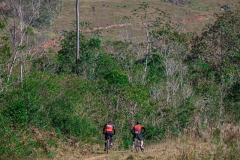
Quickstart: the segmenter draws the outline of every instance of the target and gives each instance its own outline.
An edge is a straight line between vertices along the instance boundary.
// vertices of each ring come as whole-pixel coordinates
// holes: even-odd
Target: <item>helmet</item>
[[[113,122],[111,121],[113,120],[109,120],[109,123]]]
[[[137,120],[136,124],[140,124],[139,120],[138,122]]]

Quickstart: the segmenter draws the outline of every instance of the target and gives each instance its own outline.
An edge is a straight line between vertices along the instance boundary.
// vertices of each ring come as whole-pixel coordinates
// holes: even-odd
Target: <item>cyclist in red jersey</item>
[[[138,122],[132,127],[131,131],[133,135],[133,145],[134,143],[134,138],[137,137],[139,141],[140,139],[141,143],[141,150],[144,150],[143,144],[143,140],[141,134],[141,130],[143,130],[143,134],[146,130],[145,127],[144,128],[141,124],[140,126],[140,122]]]
[[[114,145],[113,144],[113,135],[115,135],[115,127],[113,123],[112,124],[112,120],[111,120],[106,124],[104,125],[103,130],[103,134],[105,134],[105,145],[104,152],[106,149],[106,141],[108,138],[109,136],[110,142],[110,146]]]

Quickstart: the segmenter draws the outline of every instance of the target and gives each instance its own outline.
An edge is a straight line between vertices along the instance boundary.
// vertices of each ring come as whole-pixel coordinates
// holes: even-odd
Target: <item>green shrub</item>
[[[125,74],[120,71],[113,70],[111,71],[107,74],[104,76],[104,80],[105,78],[108,82],[108,83],[113,85],[116,84],[116,85],[119,84],[128,84],[128,78]]]
[[[92,139],[90,138],[96,136],[97,130],[93,127],[92,127],[84,117],[80,117],[75,114],[74,115],[76,107],[70,103],[69,102],[67,98],[62,97],[57,99],[56,100],[56,101],[52,103],[52,104],[48,106],[50,109],[49,116],[51,120],[51,125],[58,130],[60,130],[63,135],[69,136],[69,135],[80,138],[81,141],[89,142]]]
[[[146,132],[147,133],[143,134],[143,139],[144,137],[147,141],[154,142],[159,142],[163,139],[165,138],[166,134],[166,128],[162,126],[154,126],[150,124],[148,124],[144,127],[146,128]]]
[[[118,67],[117,63],[111,58],[112,57],[106,54],[99,54],[99,55],[96,61],[97,61],[96,66],[97,64],[96,69],[96,73],[98,78],[102,78],[111,72],[115,70],[119,70],[119,65]]]
[[[36,146],[37,142],[35,140],[31,140],[30,138],[30,134],[26,128],[21,129],[16,127],[14,129],[10,120],[7,120],[12,118],[10,116],[10,118],[3,116],[5,115],[0,114],[0,159],[9,160],[22,158],[23,159],[27,159],[31,157],[34,158],[34,152],[32,149],[32,148],[37,147],[41,147],[41,145]],[[27,136],[28,138],[23,141],[23,138],[26,138]]]

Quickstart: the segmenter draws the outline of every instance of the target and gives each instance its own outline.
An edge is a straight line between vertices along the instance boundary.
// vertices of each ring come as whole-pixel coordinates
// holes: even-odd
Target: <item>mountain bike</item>
[[[141,147],[141,141],[137,138],[139,137],[135,136],[134,141],[132,145],[132,150],[131,151],[133,152],[135,148],[136,153],[137,151],[138,153],[141,149],[142,153],[144,151]]]
[[[105,142],[106,145],[105,148],[106,153],[108,154],[109,150],[113,149],[112,148],[112,145],[110,143],[110,136],[108,136],[106,141]]]

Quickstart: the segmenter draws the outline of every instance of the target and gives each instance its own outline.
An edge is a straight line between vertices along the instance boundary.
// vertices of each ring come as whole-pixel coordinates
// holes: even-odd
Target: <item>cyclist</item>
[[[141,141],[141,150],[143,151],[144,150],[143,141],[141,134],[141,130],[143,130],[143,134],[146,130],[145,127],[142,126],[138,120],[135,125],[132,127],[131,131],[133,135],[133,144],[134,146],[134,141],[135,137],[139,138],[137,139]]]
[[[111,119],[109,122],[108,120],[108,123],[104,125],[103,130],[103,134],[105,134],[105,146],[104,151],[106,151],[106,147],[108,138],[110,139],[110,147],[112,147],[113,143],[113,135],[115,135],[115,127]]]

